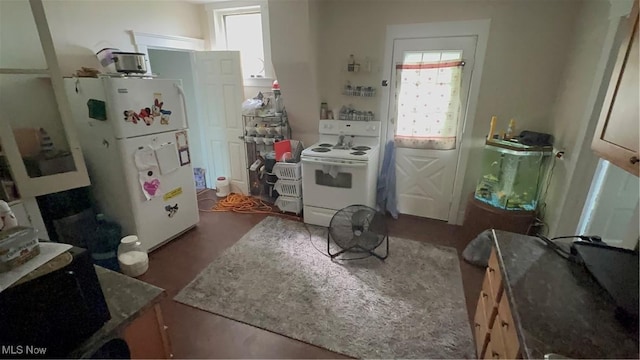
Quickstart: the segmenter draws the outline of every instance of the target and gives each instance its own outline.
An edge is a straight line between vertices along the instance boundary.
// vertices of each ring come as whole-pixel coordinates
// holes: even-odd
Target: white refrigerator
[[[195,186],[188,145],[188,123],[181,80],[121,78],[69,78],[64,80],[66,91],[71,105],[77,132],[88,169],[92,185],[92,193],[101,212],[121,225],[123,229],[123,236],[137,234],[146,250],[153,250],[198,224],[199,218]]]

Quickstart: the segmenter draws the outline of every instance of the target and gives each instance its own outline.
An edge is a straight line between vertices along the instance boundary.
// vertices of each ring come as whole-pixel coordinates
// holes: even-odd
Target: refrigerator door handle
[[[185,116],[186,127],[189,128],[189,121],[187,111],[186,96],[185,98],[184,90],[182,86],[178,84],[174,84],[174,85],[177,89],[182,100],[184,108],[184,112]]]

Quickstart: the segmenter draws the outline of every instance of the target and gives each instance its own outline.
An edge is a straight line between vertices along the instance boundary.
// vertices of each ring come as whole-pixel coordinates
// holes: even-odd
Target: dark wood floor
[[[173,352],[176,358],[342,358],[342,355],[197,309],[173,301],[173,297],[200,273],[203,269],[226,249],[231,246],[266,216],[261,214],[207,213],[201,212],[199,226],[150,254],[150,270],[139,279],[166,289],[168,295],[161,304],[172,344]],[[389,221],[390,235],[457,248],[459,255],[468,241],[459,239],[460,228],[440,221],[401,215],[399,219]],[[461,269],[469,316],[472,321],[484,271],[470,265],[461,260]],[[201,208],[211,206],[212,202],[201,202]],[[204,193],[200,197],[212,197],[213,193]]]

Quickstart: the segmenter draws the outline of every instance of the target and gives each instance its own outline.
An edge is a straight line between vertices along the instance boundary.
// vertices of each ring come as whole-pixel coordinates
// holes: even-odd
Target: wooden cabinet
[[[592,148],[597,155],[635,175],[640,176],[639,131],[639,75],[639,64],[638,5],[638,1],[636,0],[631,13],[626,23],[628,33],[621,45],[614,68],[592,144]]]
[[[171,347],[167,331],[167,327],[164,323],[160,305],[156,304],[152,308],[147,310],[132,322],[124,331],[124,338],[130,349],[132,359],[166,359],[173,358]]]
[[[518,358],[520,354],[520,348],[518,339],[507,297],[504,294],[504,287],[495,247],[491,253],[478,303],[474,320],[474,332],[478,359],[509,359]]]
[[[474,193],[470,193],[465,213],[461,236],[467,241],[470,241],[486,229],[498,229],[523,234],[527,234],[535,220],[535,211],[515,210],[507,210],[494,207],[475,198]]]

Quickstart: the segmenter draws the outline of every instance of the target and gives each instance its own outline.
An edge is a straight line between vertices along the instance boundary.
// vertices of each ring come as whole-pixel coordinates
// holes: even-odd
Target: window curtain
[[[456,148],[456,138],[458,121],[461,104],[460,98],[463,61],[450,61],[425,62],[413,63],[396,64],[396,86],[395,98],[396,130],[394,139],[397,147],[423,149],[449,150]]]

